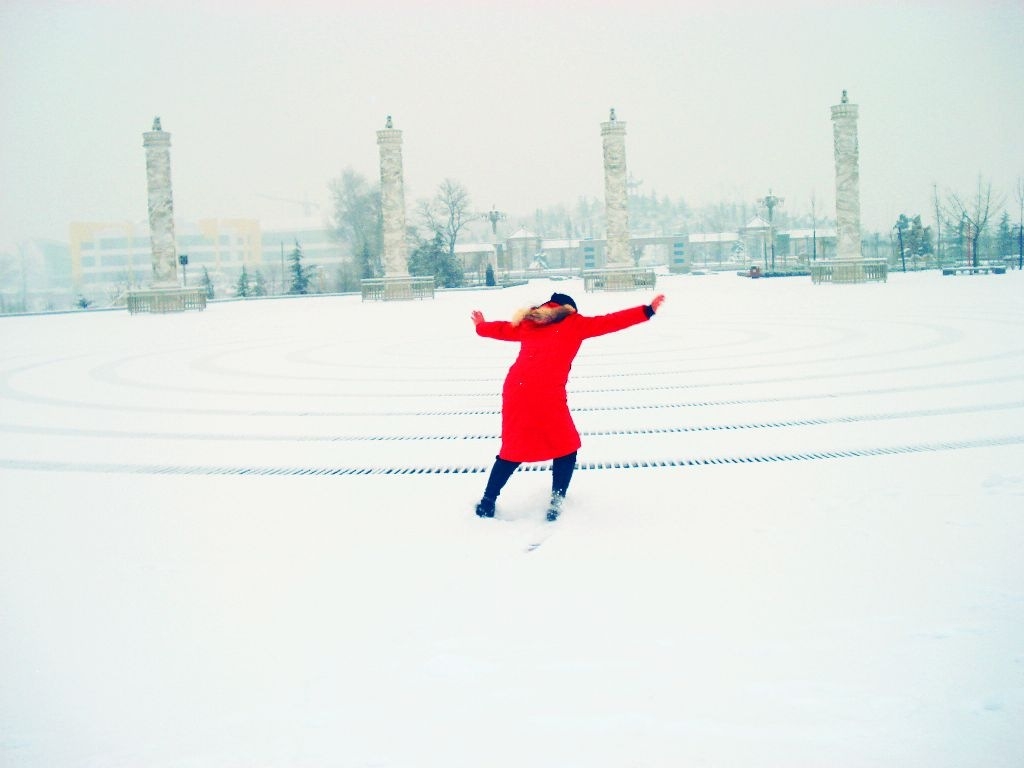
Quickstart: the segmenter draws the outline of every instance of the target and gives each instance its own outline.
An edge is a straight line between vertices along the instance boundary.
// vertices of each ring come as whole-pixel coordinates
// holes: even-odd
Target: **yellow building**
[[[348,251],[318,219],[307,218],[261,224],[256,218],[210,218],[193,223],[174,222],[177,258],[187,255],[188,264],[177,269],[179,282],[197,286],[205,269],[215,287],[215,296],[233,296],[243,265],[251,277],[259,269],[271,293],[286,292],[289,278],[287,258],[298,242],[302,249],[303,263],[308,269],[316,292],[333,290],[339,268],[349,259]],[[74,292],[95,301],[112,302],[130,289],[148,286],[153,278],[149,226],[142,222],[115,222],[77,222],[70,225],[71,278]]]

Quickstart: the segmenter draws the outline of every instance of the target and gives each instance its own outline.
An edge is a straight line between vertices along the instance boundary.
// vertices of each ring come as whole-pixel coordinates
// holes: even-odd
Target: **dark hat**
[[[561,305],[568,305],[572,306],[574,310],[578,310],[576,303],[570,296],[560,293],[553,293],[549,301]]]

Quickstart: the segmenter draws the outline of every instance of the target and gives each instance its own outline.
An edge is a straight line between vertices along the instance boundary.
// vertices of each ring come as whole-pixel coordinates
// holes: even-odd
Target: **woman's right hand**
[[[475,326],[485,321],[483,314],[478,310],[473,310],[471,313],[471,318]]]

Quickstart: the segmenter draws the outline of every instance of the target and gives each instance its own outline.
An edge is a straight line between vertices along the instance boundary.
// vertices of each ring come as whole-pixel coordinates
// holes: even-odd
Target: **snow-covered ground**
[[[0,319],[0,766],[455,768],[507,767],[1010,768],[1024,759],[1024,275],[943,277],[936,273],[894,274],[886,285],[814,286],[806,279],[748,280],[729,275],[663,277],[668,303],[651,322],[583,345],[568,395],[585,442],[562,520],[543,523],[549,473],[529,466],[510,480],[493,521],[472,515],[498,444],[500,383],[517,347],[474,336],[469,312],[500,318],[559,289],[590,315],[650,301],[650,294],[585,294],[580,281],[536,281],[515,289],[441,293],[434,301],[363,304],[354,296],[212,304],[205,312],[153,317],[110,312]]]

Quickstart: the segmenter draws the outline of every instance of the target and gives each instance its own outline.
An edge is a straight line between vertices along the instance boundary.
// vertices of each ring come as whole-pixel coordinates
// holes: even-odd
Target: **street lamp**
[[[179,255],[179,263],[182,267],[183,283],[183,287],[187,287],[187,275],[188,255],[183,253]]]
[[[784,198],[773,195],[770,188],[768,195],[757,200],[758,204],[762,205],[767,209],[769,228],[769,237],[771,253],[771,270],[775,271],[775,250],[773,220],[773,211],[776,206],[784,203]]]
[[[492,208],[485,216],[490,222],[492,226],[492,233],[495,240],[496,240],[496,230],[497,222],[505,218],[505,214],[495,209],[492,204]]]

